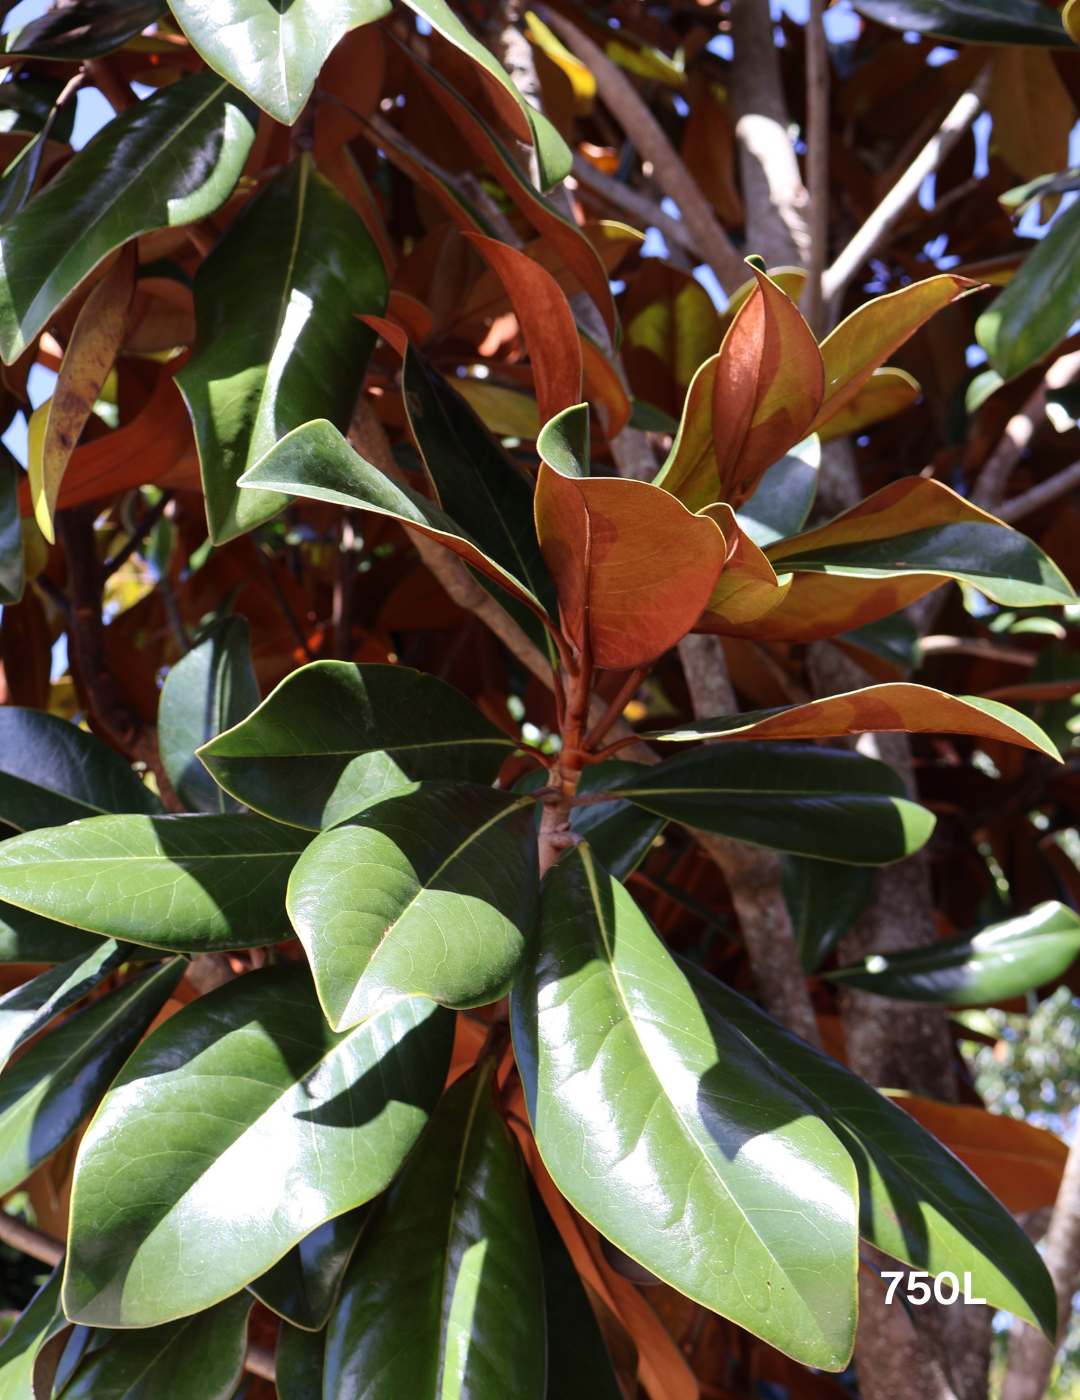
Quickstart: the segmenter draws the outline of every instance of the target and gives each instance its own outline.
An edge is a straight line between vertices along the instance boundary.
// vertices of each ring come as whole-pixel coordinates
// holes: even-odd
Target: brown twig
[[[106,560],[102,566],[103,579],[107,580],[110,576],[123,566],[142,544],[161,518],[174,496],[174,492],[168,490],[163,492],[159,500],[149,508],[135,531],[116,556]]]
[[[650,672],[653,663],[648,663],[637,668],[628,678],[618,693],[609,704],[601,718],[587,733],[583,742],[584,749],[591,750],[605,736]]]
[[[53,1267],[59,1264],[65,1253],[64,1245],[47,1234],[0,1210],[0,1240],[17,1250]]]
[[[1003,521],[1010,523],[1058,499],[1080,485],[1080,460],[1020,495],[1006,501],[996,508],[994,513]]]

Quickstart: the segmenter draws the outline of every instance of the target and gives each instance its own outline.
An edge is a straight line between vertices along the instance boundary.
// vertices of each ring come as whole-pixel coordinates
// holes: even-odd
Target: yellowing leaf
[[[821,440],[826,441],[853,433],[902,411],[915,403],[921,393],[921,387],[913,377],[905,371],[894,367],[876,369],[869,379],[856,394],[821,430]]]
[[[1069,164],[1069,135],[1076,118],[1072,101],[1059,75],[1049,52],[1040,48],[1006,47],[995,51],[987,107],[993,119],[992,144],[1010,168],[1025,181],[1063,169]]]
[[[520,391],[472,378],[465,378],[454,381],[455,389],[471,406],[488,429],[497,436],[515,437],[524,440],[535,440],[541,429],[536,399]]]
[[[591,71],[564,46],[546,24],[531,11],[527,11],[525,17],[529,37],[570,79],[574,94],[576,115],[586,116],[591,113],[596,94],[596,81]]]

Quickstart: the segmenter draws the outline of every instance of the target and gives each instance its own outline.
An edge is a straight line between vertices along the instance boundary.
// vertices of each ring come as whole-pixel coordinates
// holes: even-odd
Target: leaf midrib
[[[449,1276],[451,1247],[460,1196],[460,1185],[470,1138],[481,1096],[488,1083],[488,1074],[481,1072],[478,1077],[463,1135],[455,1174],[454,1191],[449,1217],[444,1258],[442,1287],[440,1291],[441,1305],[441,1317],[438,1380],[437,1385],[438,1393],[442,1395],[446,1353],[446,1337],[450,1314],[450,1303],[453,1299],[448,1299],[447,1292],[450,1281]]]

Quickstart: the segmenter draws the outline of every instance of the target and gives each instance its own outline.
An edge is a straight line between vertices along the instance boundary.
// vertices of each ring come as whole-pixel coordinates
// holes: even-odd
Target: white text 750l
[[[941,1304],[949,1305],[960,1301],[961,1289],[957,1276],[953,1272],[945,1271],[936,1275],[931,1286],[928,1271],[906,1271],[908,1283],[907,1302],[916,1305],[925,1305],[933,1297]],[[885,1300],[886,1304],[892,1304],[898,1286],[905,1277],[905,1271],[883,1271],[880,1276],[885,1280],[890,1280]],[[963,1302],[970,1305],[986,1303],[986,1298],[972,1297],[971,1286],[971,1272],[965,1272],[963,1276]]]

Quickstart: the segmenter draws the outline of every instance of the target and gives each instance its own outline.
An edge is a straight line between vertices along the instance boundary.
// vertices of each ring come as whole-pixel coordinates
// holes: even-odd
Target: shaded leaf
[[[1072,46],[1058,15],[1035,0],[853,0],[854,8],[874,21],[891,28],[964,43],[1036,46],[1067,49]]]
[[[820,437],[823,442],[859,432],[914,405],[922,393],[920,384],[906,371],[893,367],[875,369],[870,377],[847,403],[821,427]]]
[[[248,1285],[249,1291],[287,1323],[310,1332],[319,1332],[326,1324],[336,1302],[342,1279],[369,1211],[366,1204],[325,1222],[307,1235],[264,1274]]]
[[[436,677],[398,666],[318,661],[288,676],[248,719],[203,747],[199,756],[219,783],[238,800],[274,819],[315,830],[337,825],[375,800],[410,783],[427,779],[459,779],[491,784],[516,744],[459,691]]]
[[[0,606],[18,603],[22,597],[24,585],[23,547],[18,495],[20,474],[16,460],[5,447],[0,454]]]
[[[115,50],[160,18],[167,10],[166,0],[75,0],[73,4],[62,5],[4,35],[4,52],[8,54],[24,54],[55,60],[71,61],[97,58]]]
[[[705,610],[694,628],[698,631],[723,630],[732,624],[749,625],[779,606],[791,585],[792,574],[784,574],[780,579],[749,533],[742,529],[739,519],[727,503],[715,503],[699,513],[714,520],[725,536],[726,554],[723,570]]]
[[[115,248],[152,229],[186,224],[210,215],[231,196],[254,139],[255,113],[252,105],[214,73],[204,72],[169,85],[115,118],[73,159],[21,213],[0,228],[0,250],[5,274],[4,293],[0,301],[0,354],[7,365],[16,360],[71,292]]]
[[[230,1400],[242,1374],[247,1342],[247,1322],[254,1300],[243,1291],[204,1312],[157,1327],[115,1331],[105,1344],[86,1356],[64,1392],[65,1400],[186,1400],[197,1395],[200,1400]]]
[[[546,1348],[542,1267],[521,1161],[495,1101],[495,1060],[490,1057],[446,1092],[413,1154],[374,1211],[346,1277],[340,1301],[327,1332],[324,1390],[327,1395],[365,1395],[370,1400],[433,1400],[459,1393],[480,1400],[545,1400]]]
[[[547,877],[541,897],[537,961],[521,975],[511,997],[514,1044],[532,1125],[545,1164],[563,1195],[613,1243],[667,1283],[810,1365],[841,1369],[851,1352],[855,1319],[856,1221],[854,1168],[838,1141],[795,1089],[774,1074],[766,1061],[697,1000],[688,983],[627,892],[594,863],[586,844],[566,854]]]
[[[543,431],[537,445],[542,457],[535,499],[537,529],[543,554],[557,586],[563,632],[579,652],[587,648],[595,666],[628,670],[662,654],[689,631],[710,599],[723,566],[726,547],[723,534],[710,518],[692,515],[675,497],[647,483],[619,478],[587,478],[587,407],[581,406],[558,416]],[[569,444],[584,433],[584,451],[579,445],[573,474],[567,469],[575,453]]]
[[[259,689],[250,657],[248,624],[245,618],[233,616],[214,622],[170,671],[161,694],[158,717],[158,739],[162,762],[173,788],[189,810],[210,813],[235,812],[241,806],[218,786],[194,752],[200,747],[241,722],[259,705]]]
[[[64,1300],[68,1317],[98,1326],[147,1327],[202,1309],[253,1281],[328,1218],[352,1210],[386,1187],[417,1139],[441,1091],[448,1068],[453,1034],[453,1016],[421,998],[401,1002],[347,1035],[334,1035],[324,1021],[306,965],[289,963],[246,975],[201,997],[172,1016],[130,1058],[87,1131],[76,1166]]]
[[[49,402],[39,452],[29,451],[29,479],[35,517],[44,537],[51,543],[55,542],[54,517],[62,478],[78,441],[101,395],[101,391],[124,340],[138,272],[137,244],[126,244],[114,266],[96,285],[81,310],[64,353],[53,395]]]
[[[329,5],[302,0],[282,6],[270,0],[175,0],[171,9],[185,34],[210,67],[225,77],[275,119],[289,127],[296,122],[306,104],[322,66],[339,40],[352,28],[378,19],[392,8],[388,0],[332,0]]]
[[[927,687],[906,683],[887,683],[803,704],[707,720],[649,736],[657,740],[680,741],[708,738],[740,738],[791,740],[874,732],[956,732],[983,736],[1033,749],[1059,758],[1057,748],[1041,729],[1024,714],[998,702],[974,696],[956,697]]]
[[[40,916],[10,904],[0,903],[0,963],[45,963],[58,964],[74,958],[83,959],[90,956],[101,944],[101,939],[95,935]]]
[[[127,959],[129,950],[126,945],[107,940],[98,944],[88,955],[75,957],[15,988],[0,998],[0,1071],[5,1066],[15,1051],[59,1014],[91,991]]]
[[[729,988],[683,959],[678,962],[699,997],[798,1085],[837,1132],[854,1161],[859,1177],[859,1233],[886,1254],[935,1275],[945,1270],[972,1273],[972,1295],[986,1297],[993,1306],[1006,1309],[1051,1332],[1056,1326],[1056,1301],[1051,1280],[1033,1243],[980,1182],[930,1135],[878,1091],[842,1065],[796,1037]]]
[[[443,510],[409,487],[392,482],[376,468],[359,456],[331,423],[319,419],[287,434],[268,454],[239,480],[241,487],[307,497],[387,515],[437,540],[542,617],[543,609],[528,587],[487,556]]]
[[[260,946],[293,936],[284,908],[288,874],[311,838],[307,832],[255,815],[190,815],[155,817],[124,815],[90,818],[64,827],[26,833],[0,844],[0,897],[32,911],[101,934],[175,952],[197,952]]]
[[[471,783],[421,783],[385,798],[342,825],[318,835],[292,874],[288,895],[289,916],[307,952],[325,1014],[335,1031],[358,1023],[405,996],[423,995],[458,1009],[491,1003],[507,992],[521,964],[535,914],[538,876],[533,802]]]
[[[795,855],[786,855],[782,857],[783,892],[803,970],[809,975],[815,971],[859,917],[870,895],[873,873],[872,868],[839,864]]]
[[[325,1331],[317,1332],[306,1331],[283,1321],[279,1333],[275,1356],[275,1384],[278,1400],[323,1400],[323,1386]]]
[[[25,831],[41,827],[49,827],[108,812],[139,812],[149,814],[164,812],[160,802],[116,750],[71,723],[44,712],[5,706],[0,708],[0,820]]]
[[[845,750],[739,744],[686,751],[613,786],[612,792],[673,821],[754,845],[854,865],[878,865],[899,860],[919,849],[929,837],[936,820],[926,809],[905,799],[902,781],[888,765]]]
[[[625,881],[641,863],[666,824],[665,819],[646,812],[623,799],[574,807],[570,815],[570,829],[587,840],[597,861],[616,879]],[[576,794],[582,797],[605,791],[612,785],[641,771],[646,765],[614,759],[586,767],[582,772]]]
[[[7,1400],[31,1400],[34,1363],[39,1349],[68,1324],[60,1304],[62,1266],[58,1266],[40,1288],[7,1333],[0,1345],[0,1394]]]
[[[1011,1213],[1045,1209],[1055,1204],[1068,1154],[1067,1145],[1053,1133],[1028,1122],[969,1105],[946,1104],[893,1089],[888,1092],[890,1102],[910,1116],[954,1154]]]
[[[825,974],[830,980],[896,999],[962,1005],[976,1005],[1003,1000],[1029,992],[1064,975],[1080,951],[1080,918],[1066,906],[1051,900],[1022,916],[986,928],[973,936],[963,933],[924,947],[897,953],[871,955],[863,961]]]
[[[343,433],[348,427],[376,337],[354,313],[381,313],[386,306],[387,284],[384,264],[360,217],[326,177],[316,172],[306,155],[268,182],[243,210],[198,269],[194,284],[197,337],[192,355],[175,377],[189,407],[196,434],[211,537],[219,545],[276,514],[286,500],[238,491],[237,480],[291,430],[314,419],[327,419]],[[253,0],[261,10],[277,13],[267,0]]]
[[[20,1183],[67,1140],[108,1087],[181,978],[186,966],[181,960],[172,960],[108,993],[46,1035],[0,1075],[0,1191],[7,1192]]]
[[[764,472],[752,497],[737,513],[739,526],[757,546],[763,547],[802,530],[815,498],[821,461],[820,441],[815,434],[797,444]]]

